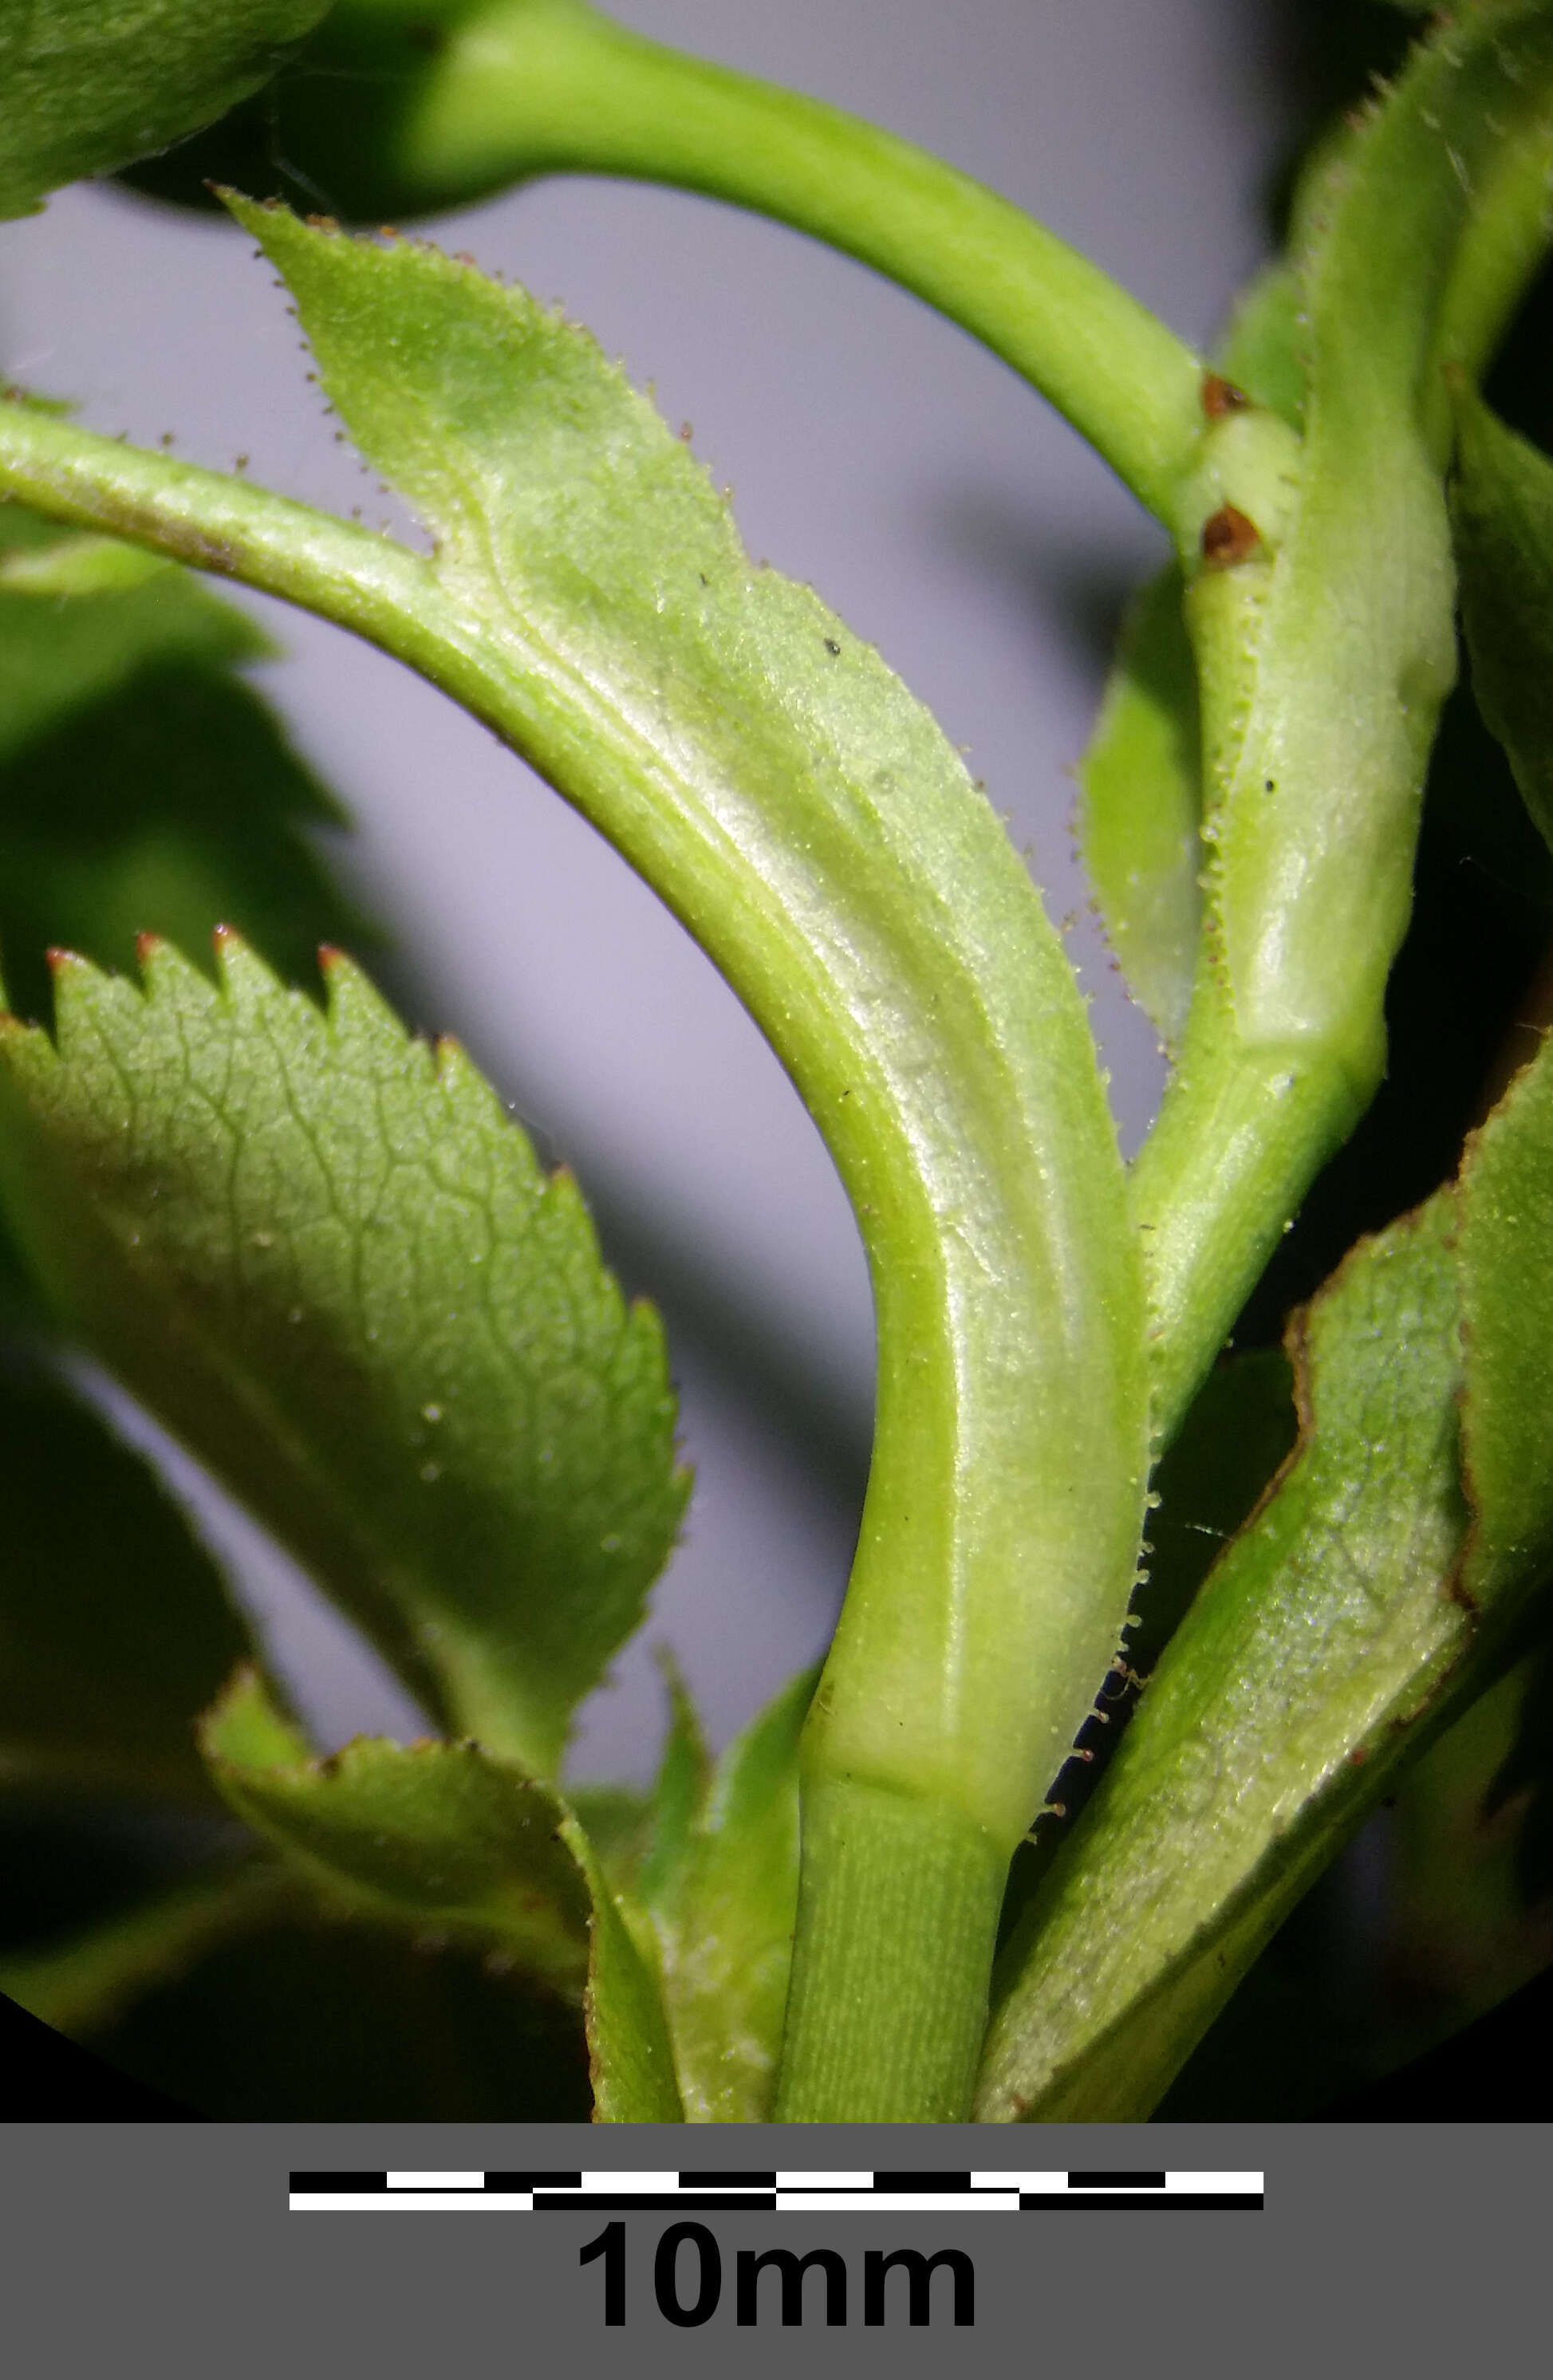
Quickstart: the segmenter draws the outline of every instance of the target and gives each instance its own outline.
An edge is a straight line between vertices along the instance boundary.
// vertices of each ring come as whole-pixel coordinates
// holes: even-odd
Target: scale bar
[[[875,2170],[871,2173],[701,2169],[673,2171],[295,2171],[290,2178],[289,2206],[294,2212],[692,2213],[696,2212],[954,2214],[1071,2211],[1107,2213],[1263,2211],[1265,2177],[1259,2172]]]

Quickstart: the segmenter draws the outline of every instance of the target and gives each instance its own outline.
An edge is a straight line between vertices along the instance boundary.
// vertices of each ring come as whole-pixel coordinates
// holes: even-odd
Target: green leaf
[[[1467,1147],[1461,1177],[1459,1260],[1466,1362],[1462,1414],[1462,1465],[1474,1520],[1463,1572],[1463,1591],[1481,1605],[1497,1604],[1510,1588],[1553,1567],[1553,1053],[1547,1040]]]
[[[203,1747],[218,1787],[236,1813],[330,1890],[419,1927],[446,1925],[496,1940],[528,1973],[560,1988],[580,1986],[586,1962],[587,1894],[577,1863],[561,1838],[565,1808],[544,1786],[474,1744],[422,1742],[406,1748],[383,1739],[358,1739],[327,1760],[297,1759],[297,1742],[272,1709],[254,1672],[240,1671],[200,1730]]]
[[[147,948],[145,992],[69,958],[57,970],[58,1043],[11,1020],[0,1027],[0,1080],[6,1091],[0,1163],[18,1232],[60,1305],[137,1393],[272,1525],[449,1724],[540,1775],[557,1766],[571,1710],[634,1626],[676,1529],[686,1483],[673,1469],[673,1408],[658,1321],[644,1308],[625,1309],[570,1177],[544,1178],[525,1138],[460,1050],[412,1042],[354,966],[331,957],[327,1011],[279,986],[253,954],[230,935],[221,941],[216,986],[160,943]]]
[[[704,1803],[711,1770],[711,1761],[696,1709],[675,1662],[661,1650],[659,1658],[670,1696],[670,1721],[652,1795],[651,1822],[637,1876],[637,1892],[643,1905],[653,1912],[672,1908],[678,1898],[696,1823]]]
[[[195,0],[8,0],[0,14],[0,83],[6,97],[0,118],[0,217],[32,212],[50,190],[79,176],[109,170],[158,149],[211,121],[271,78],[285,51],[326,13],[327,0],[222,0],[216,7]]]
[[[1467,1520],[1458,1478],[1456,1396],[1460,1382],[1453,1201],[1449,1192],[1353,1253],[1305,1316],[1295,1347],[1304,1427],[1300,1448],[1278,1487],[1216,1567],[1165,1653],[1078,1832],[1054,1865],[1007,1952],[980,2084],[977,2113],[991,2119],[1132,2120],[1145,2117],[1266,1940],[1376,1793],[1473,1641],[1473,1616],[1451,1594]]]
[[[1267,407],[1297,431],[1303,428],[1307,390],[1303,289],[1299,274],[1288,260],[1280,258],[1263,269],[1238,298],[1217,350],[1218,370],[1256,405]]]
[[[249,620],[191,575],[111,538],[65,536],[17,505],[0,505],[0,944],[11,1002],[23,1014],[47,1015],[51,995],[42,954],[50,946],[76,949],[104,965],[127,968],[144,930],[201,951],[218,923],[237,927],[291,980],[311,979],[318,942],[361,935],[360,920],[332,885],[309,837],[342,822],[339,809],[290,748],[270,708],[233,673],[273,650]]]
[[[1195,665],[1182,608],[1183,579],[1174,564],[1142,589],[1126,615],[1096,729],[1079,769],[1081,847],[1113,951],[1127,982],[1168,1047],[1174,1045],[1185,1023],[1195,967],[1201,908],[1201,764]]]
[[[1546,841],[1553,846],[1553,462],[1508,428],[1463,384],[1455,386],[1458,445],[1450,501],[1460,571],[1462,622],[1471,662],[1473,689],[1485,722],[1503,747],[1528,809]]]
[[[566,1827],[566,1840],[588,1881],[593,1907],[585,2008],[595,2120],[610,2122],[677,2122],[685,2120],[649,1922],[640,1905],[612,1882],[580,1824],[574,1817]]]
[[[798,1742],[819,1675],[812,1669],[795,1679],[730,1746],[717,1764],[688,1838],[673,1902],[655,1911],[663,1960],[664,1998],[686,2115],[692,2122],[770,2121],[796,1916],[799,1852]]]
[[[192,1732],[196,1719],[236,1663],[253,1656],[252,1641],[212,1562],[145,1461],[115,1439],[98,1416],[42,1374],[20,1366],[15,1356],[0,1368],[0,1509],[5,1512],[6,1555],[0,1576],[0,1779],[115,1792],[200,1799],[209,1791]]]

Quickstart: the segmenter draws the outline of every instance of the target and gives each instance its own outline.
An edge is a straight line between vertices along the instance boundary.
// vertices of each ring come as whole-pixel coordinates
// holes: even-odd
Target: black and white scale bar
[[[982,2213],[1047,2211],[1260,2211],[1264,2204],[1262,2173],[1135,2171],[986,2172],[883,2169],[868,2172],[699,2170],[672,2171],[293,2172],[289,2209],[303,2212],[610,2212]]]

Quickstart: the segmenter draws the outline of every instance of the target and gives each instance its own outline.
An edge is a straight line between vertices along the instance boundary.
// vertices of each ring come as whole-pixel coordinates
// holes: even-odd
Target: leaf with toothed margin
[[[1468,1523],[1457,1462],[1457,1396],[1462,1378],[1450,1190],[1351,1255],[1305,1315],[1294,1342],[1302,1439],[1275,1486],[1218,1562],[1167,1647],[1084,1818],[1037,1890],[1001,1959],[976,2111],[985,2120],[1135,2120],[1144,2119],[1281,1919],[1329,1861],[1447,1694],[1474,1644],[1474,1615],[1450,1594]]]
[[[211,122],[271,79],[285,52],[325,15],[329,0],[31,0],[0,8],[0,82],[6,96],[0,114],[0,217],[32,212],[54,188],[141,158]]]
[[[661,1949],[664,2001],[682,2096],[690,2121],[770,2121],[786,1999],[797,1902],[799,1842],[798,1743],[819,1675],[812,1669],[794,1679],[729,1746],[701,1786],[672,1873],[661,1879],[656,1896],[645,1872],[642,1885]]]
[[[1054,1861],[1006,1951],[977,2104],[984,2118],[1120,2121],[1144,2117],[1279,1923],[1394,1779],[1398,1765],[1495,1679],[1553,1559],[1553,1404],[1547,1352],[1553,1340],[1553,1042],[1547,1041],[1465,1148],[1457,1182],[1346,1258],[1292,1334],[1302,1436],[1284,1469],[1216,1565],[1163,1653],[1130,1728],[1070,1845]]]
[[[19,1235],[60,1307],[131,1390],[255,1511],[377,1642],[449,1734],[469,1735],[538,1776],[555,1773],[573,1708],[641,1617],[647,1592],[674,1538],[686,1488],[673,1463],[673,1408],[657,1318],[621,1301],[570,1176],[544,1177],[527,1141],[461,1050],[411,1041],[362,975],[338,953],[326,954],[327,1006],[282,989],[249,950],[222,936],[214,985],[164,943],[145,948],[145,989],[62,956],[56,977],[57,1043],[12,1019],[0,1026],[0,1181]]]
[[[383,1740],[359,1738],[328,1759],[313,1760],[307,1746],[273,1708],[255,1672],[239,1670],[201,1726],[200,1740],[214,1781],[235,1812],[327,1889],[420,1927],[452,1927],[499,1942],[531,1974],[560,1989],[580,1991],[587,1962],[588,1891],[576,1860],[562,1837],[569,1815],[557,1796],[514,1766],[471,1743],[424,1742],[406,1747]]]
[[[1092,739],[1079,766],[1081,849],[1110,943],[1126,982],[1169,1047],[1174,1046],[1184,1026],[1194,981],[1201,913],[1200,766],[1195,673],[1183,615],[1182,574],[1174,564],[1141,589],[1129,609]]]

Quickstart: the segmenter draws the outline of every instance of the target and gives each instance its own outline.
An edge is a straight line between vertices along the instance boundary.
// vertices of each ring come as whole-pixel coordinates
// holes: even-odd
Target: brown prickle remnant
[[[1201,402],[1204,414],[1210,420],[1220,419],[1227,415],[1250,408],[1252,401],[1246,392],[1228,379],[1215,372],[1208,372],[1204,376],[1201,391]]]
[[[1247,559],[1262,542],[1256,525],[1234,505],[1226,504],[1209,517],[1202,530],[1201,550],[1205,566],[1219,569],[1231,568]]]

